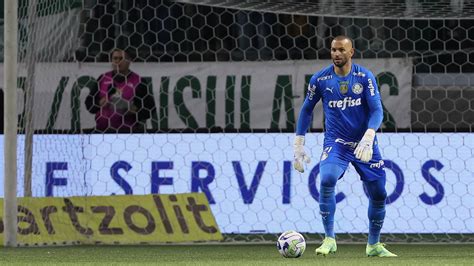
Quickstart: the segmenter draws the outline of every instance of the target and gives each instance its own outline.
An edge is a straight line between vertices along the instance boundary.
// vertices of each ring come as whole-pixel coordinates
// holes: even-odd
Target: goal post
[[[9,67],[4,67],[4,82],[3,86],[4,90],[4,136],[3,140],[4,154],[4,171],[3,175],[4,207],[3,223],[4,231],[4,246],[11,247],[15,247],[17,243],[16,233],[17,231],[17,153],[17,107],[16,103],[17,83],[17,40],[18,0],[4,1],[4,64]]]

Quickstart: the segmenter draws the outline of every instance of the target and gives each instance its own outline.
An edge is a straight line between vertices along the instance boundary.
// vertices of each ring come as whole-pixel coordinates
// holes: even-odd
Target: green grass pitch
[[[398,244],[388,245],[387,248],[400,256],[396,258],[369,258],[365,256],[365,245],[359,244],[338,244],[338,253],[325,257],[315,255],[314,250],[318,245],[314,244],[308,245],[306,251],[302,257],[295,259],[286,259],[280,256],[275,246],[266,244],[250,245],[213,244],[211,245],[164,245],[150,246],[146,245],[136,246],[84,246],[50,247],[10,248],[0,248],[0,264],[61,265],[69,264],[118,265],[141,264],[170,265],[301,265],[341,265],[345,266],[360,265],[468,265],[474,265],[474,244]]]

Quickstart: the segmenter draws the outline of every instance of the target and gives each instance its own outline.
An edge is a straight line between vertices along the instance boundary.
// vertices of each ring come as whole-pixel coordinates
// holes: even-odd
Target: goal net
[[[204,193],[216,222],[226,241],[273,241],[274,235],[290,229],[306,234],[311,240],[319,239],[324,232],[319,216],[319,162],[323,141],[322,105],[316,106],[306,144],[313,161],[302,175],[292,168],[293,152],[292,143],[298,115],[312,74],[330,64],[330,43],[333,37],[343,34],[353,38],[355,49],[354,61],[368,67],[376,76],[383,102],[384,118],[378,137],[384,161],[373,167],[385,167],[387,174],[387,214],[382,234],[383,241],[472,241],[474,232],[474,134],[474,60],[474,5],[468,1],[300,1],[131,1],[37,1],[33,8],[22,0],[19,7],[18,142],[18,195],[24,204],[35,201],[44,203],[37,212],[19,208],[21,233],[35,236],[36,241],[19,244],[48,243],[47,237],[53,235],[49,222],[66,231],[60,243],[127,243],[116,239],[118,231],[135,239],[171,229],[186,231],[178,213],[169,227],[156,204],[148,206],[145,199],[122,195],[167,195],[196,192]],[[98,96],[103,85],[107,87],[107,96],[112,100],[115,75],[109,81],[102,79],[118,64],[112,65],[115,47],[121,49],[145,89],[141,98],[129,98],[126,107],[141,107],[136,116],[144,114],[143,127],[129,129],[109,124],[106,130],[98,130],[97,117],[104,113]],[[365,241],[368,228],[367,210],[368,200],[355,169],[350,166],[337,186],[335,229],[342,240]],[[111,209],[99,208],[96,196],[108,196],[102,207],[119,205],[124,214],[116,214],[105,230],[102,218]],[[194,214],[192,210],[181,207],[182,216]],[[178,198],[168,198],[170,206],[178,206]],[[80,232],[85,239],[77,240],[73,233]],[[126,124],[127,116],[123,114],[120,121]],[[161,242],[147,238],[143,242]],[[0,198],[5,190],[0,184]]]

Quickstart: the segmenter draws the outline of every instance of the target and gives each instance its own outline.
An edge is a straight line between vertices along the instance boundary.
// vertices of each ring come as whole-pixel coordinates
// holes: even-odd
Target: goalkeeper
[[[368,210],[369,228],[368,243],[366,247],[367,256],[392,257],[397,256],[387,250],[380,241],[380,233],[385,217],[385,202],[387,194],[385,189],[386,177],[383,167],[383,161],[379,151],[375,134],[383,119],[383,111],[380,96],[374,76],[370,71],[357,64],[353,64],[351,59],[354,53],[352,40],[345,36],[338,36],[331,42],[331,57],[333,64],[321,70],[313,75],[310,81],[307,95],[299,115],[294,145],[294,168],[300,172],[304,172],[304,163],[310,163],[309,157],[304,150],[304,136],[311,122],[311,115],[316,103],[321,99],[325,116],[325,134],[323,151],[320,160],[320,172],[321,176],[319,206],[325,233],[325,238],[321,246],[315,250],[317,254],[325,255],[336,252],[337,248],[334,229],[334,218],[336,206],[335,193],[335,187],[338,179],[342,178],[350,161],[358,173],[369,196],[369,206]]]

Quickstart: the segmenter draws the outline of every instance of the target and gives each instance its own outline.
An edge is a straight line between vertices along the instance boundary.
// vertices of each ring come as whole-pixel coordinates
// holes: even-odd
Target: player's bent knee
[[[326,171],[323,169],[321,169],[321,183],[320,181],[321,186],[329,187],[333,187],[336,185],[337,181],[340,176],[340,174],[332,169],[327,169]]]
[[[321,179],[320,185],[326,187],[335,187],[337,182],[337,177],[336,177],[329,175],[325,175],[327,176],[322,176]]]
[[[387,197],[387,194],[385,190],[382,192],[383,191],[379,192],[373,193],[370,198],[372,199],[370,200],[377,201],[385,201]]]
[[[380,180],[376,180],[376,181],[365,182],[365,186],[368,193],[370,199],[374,201],[385,201],[387,197],[387,193],[385,187],[385,181]]]
[[[384,187],[380,188],[373,189],[372,191],[369,191],[369,198],[374,201],[385,201],[387,197],[387,193]]]
[[[326,164],[320,166],[320,170],[321,182],[320,181],[321,186],[330,187],[334,187],[336,184],[338,179],[343,175],[344,171],[341,167],[335,164]]]

